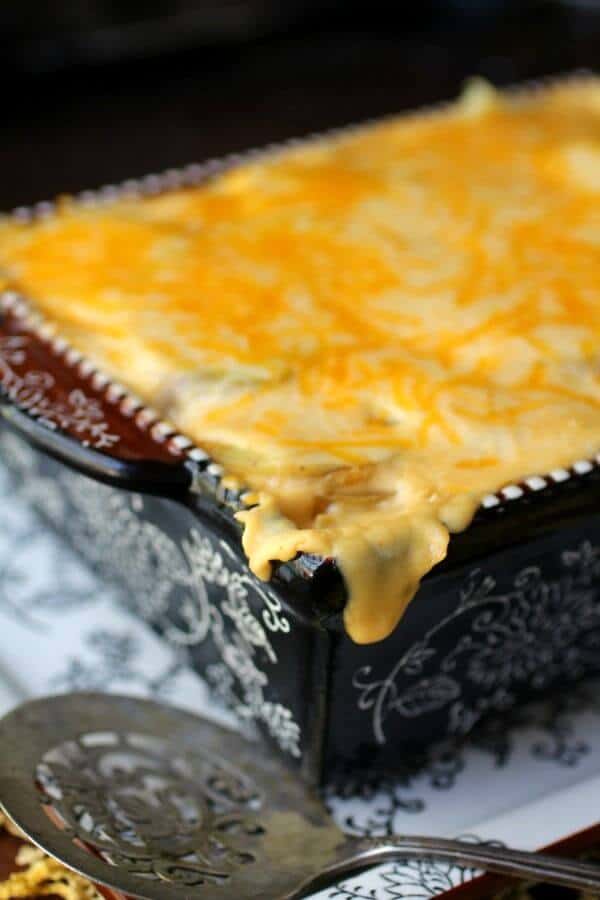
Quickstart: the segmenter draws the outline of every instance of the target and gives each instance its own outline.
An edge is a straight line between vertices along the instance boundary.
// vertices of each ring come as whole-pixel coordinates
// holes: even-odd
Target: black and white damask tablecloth
[[[349,832],[382,836],[393,832],[472,836],[477,839],[502,841],[524,848],[541,847],[598,822],[595,800],[600,791],[600,695],[595,684],[572,689],[562,697],[514,714],[510,725],[490,725],[464,747],[438,746],[422,768],[392,779],[365,779],[326,792],[326,799],[338,823]],[[14,497],[7,474],[0,468],[0,714],[29,696],[73,690],[101,690],[150,696],[209,715],[229,725],[233,717],[212,701],[206,686],[186,665],[184,658],[124,609],[117,589],[100,582],[67,547],[54,536],[22,500]],[[475,875],[454,866],[421,862],[385,865],[320,892],[314,900],[390,900],[397,897],[418,900],[438,896]]]

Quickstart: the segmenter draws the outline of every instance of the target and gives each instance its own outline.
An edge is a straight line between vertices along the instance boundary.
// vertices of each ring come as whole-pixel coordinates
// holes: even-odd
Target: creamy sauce
[[[269,578],[273,561],[286,561],[303,551],[336,558],[348,586],[346,628],[356,642],[373,642],[390,634],[425,573],[446,556],[449,534],[467,527],[483,495],[506,484],[596,453],[600,445],[600,81],[590,79],[510,100],[479,84],[449,111],[392,120],[286,151],[243,166],[199,188],[85,208],[65,199],[55,217],[30,225],[0,224],[0,274],[57,322],[65,337],[169,416],[255,492],[256,506],[239,514],[251,568],[260,578]]]

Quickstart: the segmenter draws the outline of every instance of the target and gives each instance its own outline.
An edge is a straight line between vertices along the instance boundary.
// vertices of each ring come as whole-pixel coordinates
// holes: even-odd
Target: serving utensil
[[[233,897],[249,900],[292,900],[359,869],[395,859],[434,858],[510,876],[539,880],[589,891],[600,891],[600,866],[496,846],[429,837],[401,836],[366,839],[347,837],[335,826],[316,793],[263,747],[194,714],[146,700],[92,693],[74,693],[34,700],[21,705],[0,721],[0,806],[30,840],[66,866],[121,895],[152,900],[222,900]]]

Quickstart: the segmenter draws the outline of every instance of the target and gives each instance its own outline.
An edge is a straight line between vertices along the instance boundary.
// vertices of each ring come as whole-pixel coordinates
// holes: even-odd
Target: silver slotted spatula
[[[189,713],[145,700],[88,693],[79,693],[39,699],[20,706],[0,722],[0,803],[5,812],[35,844],[68,867],[122,895],[153,900],[291,900],[358,869],[386,861],[413,857],[441,859],[494,872],[600,892],[600,867],[558,857],[429,837],[402,836],[377,839],[348,838],[335,826],[316,794],[262,746]]]

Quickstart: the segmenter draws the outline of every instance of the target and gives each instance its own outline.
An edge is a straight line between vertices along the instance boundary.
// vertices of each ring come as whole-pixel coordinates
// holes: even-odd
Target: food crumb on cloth
[[[0,900],[32,900],[39,897],[61,898],[61,900],[104,900],[91,882],[79,875],[69,870],[34,846],[24,843],[17,850],[14,862],[19,869],[11,873],[8,878],[0,882]],[[0,812],[0,827],[15,837],[24,839],[22,833],[4,816]]]

